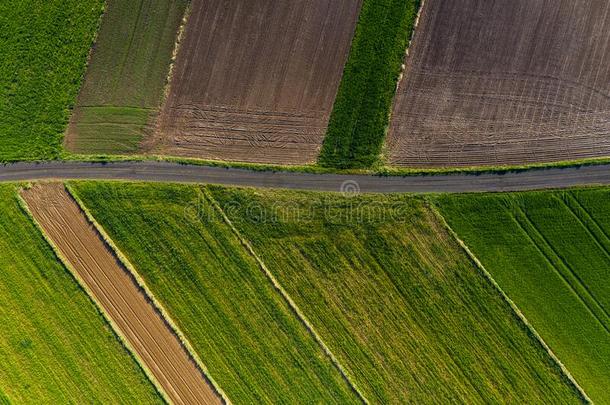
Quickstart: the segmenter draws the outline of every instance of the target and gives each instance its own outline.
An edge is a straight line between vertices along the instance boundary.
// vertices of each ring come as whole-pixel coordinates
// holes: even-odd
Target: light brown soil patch
[[[400,166],[433,167],[485,165],[508,165],[567,160],[610,155],[610,3],[606,0],[452,0],[426,0],[421,19],[406,63],[407,67],[396,97],[388,142],[388,156],[391,164]]]
[[[22,195],[34,217],[88,290],[94,300],[98,303],[133,349],[140,360],[152,374],[172,402],[179,404],[210,403],[220,403],[219,398],[182,345],[136,283],[132,277],[103,241],[95,228],[88,222],[87,218],[61,184],[37,184],[31,189],[22,191]]]
[[[168,98],[160,118],[156,135],[144,145],[149,152],[208,159],[285,164],[301,164],[313,162],[319,153],[354,32],[362,0],[194,0],[184,39],[179,51]]]

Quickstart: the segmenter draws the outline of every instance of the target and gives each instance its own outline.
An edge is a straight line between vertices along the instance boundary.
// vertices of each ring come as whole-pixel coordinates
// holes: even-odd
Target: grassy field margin
[[[64,153],[62,160],[98,163],[126,162],[131,161],[157,161],[177,163],[187,165],[192,165],[242,169],[256,171],[287,172],[300,173],[323,174],[368,175],[386,177],[433,176],[437,175],[466,174],[472,175],[516,173],[533,170],[576,168],[589,166],[610,165],[610,157],[583,159],[579,160],[544,163],[516,166],[507,166],[485,167],[477,166],[465,168],[411,169],[404,169],[384,166],[376,168],[366,169],[362,168],[358,169],[354,168],[345,169],[325,167],[318,165],[289,166],[234,162],[218,160],[209,160],[193,158],[184,158],[161,155],[110,155],[102,154],[92,155]],[[28,162],[43,162],[48,161],[36,159]],[[0,161],[0,164],[14,163]]]

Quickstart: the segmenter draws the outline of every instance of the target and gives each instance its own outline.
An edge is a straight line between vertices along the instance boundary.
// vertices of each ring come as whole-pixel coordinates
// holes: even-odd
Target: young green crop
[[[501,287],[515,303],[593,401],[601,403],[610,401],[606,387],[610,385],[608,362],[610,358],[609,307],[610,264],[608,234],[608,190],[583,190],[570,192],[543,192],[481,195],[455,195],[441,197],[438,201],[441,211],[451,226],[481,261]]]
[[[63,0],[23,1],[7,0],[0,3],[0,161],[47,159],[57,158],[61,155],[63,134],[69,117],[69,110],[74,103],[85,68],[85,63],[104,4],[104,0]]]
[[[347,198],[323,194],[244,190],[209,187],[210,192],[237,228],[307,317],[357,385],[372,403],[412,403],[554,402],[561,403],[578,402],[579,398],[547,354],[520,321],[499,293],[474,265],[420,199],[398,196],[355,197]]]
[[[0,403],[162,403],[161,399],[133,358],[123,346],[87,296],[70,274],[58,261],[50,247],[18,204],[15,185],[0,185],[0,320]]]
[[[340,168],[367,168],[377,162],[382,149],[397,83],[407,46],[412,32],[419,7],[420,0],[364,0],[359,20],[349,56],[331,116],[319,161],[322,166]]]
[[[96,219],[135,268],[190,342],[212,376],[233,403],[354,403],[358,400],[331,360],[295,315],[230,229],[198,188],[194,186],[157,185],[84,182],[74,184],[73,188]]]

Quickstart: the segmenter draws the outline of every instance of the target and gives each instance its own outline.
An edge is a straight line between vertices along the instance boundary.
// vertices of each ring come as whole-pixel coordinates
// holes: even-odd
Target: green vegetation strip
[[[107,0],[107,10],[103,19],[68,135],[67,146],[70,151],[85,153],[132,153],[137,151],[156,114],[161,102],[179,27],[188,4],[188,0]]]
[[[17,403],[80,403],[87,402],[110,403],[163,403],[154,388],[82,289],[58,260],[33,223],[19,205],[16,185],[1,185],[0,190],[0,323],[0,403],[11,401]]]
[[[506,293],[516,304],[584,390],[594,402],[603,403],[610,401],[606,387],[610,385],[608,362],[610,355],[609,311],[610,301],[610,191],[606,189],[572,190],[506,194],[443,196],[438,199],[439,208],[452,228],[479,259]]]
[[[288,166],[250,163],[175,157],[160,155],[138,155],[82,154],[64,153],[63,159],[71,161],[104,162],[147,161],[165,161],[188,165],[194,165],[229,168],[238,168],[256,171],[288,172],[322,174],[334,173],[339,174],[364,174],[382,176],[395,176],[400,177],[430,175],[465,174],[479,175],[484,174],[500,174],[556,168],[575,168],[591,166],[610,165],[610,158],[600,158],[518,166],[455,168],[423,169],[401,169],[386,167],[380,167],[373,169],[339,169],[322,167],[318,165]]]
[[[2,61],[0,65],[0,118],[0,161],[47,159],[57,158],[61,152],[62,137],[69,114],[69,109],[74,103],[84,71],[86,60],[103,7],[103,0],[69,0],[23,1],[9,0],[0,2],[0,53]]]
[[[482,402],[579,402],[578,393],[528,329],[420,199],[401,196],[384,196],[345,198],[325,194],[245,190],[208,187],[209,191],[235,226],[314,327],[367,399],[378,403]]]
[[[197,186],[188,186],[77,182],[71,188],[133,265],[150,290],[168,312],[204,363],[208,371],[233,403],[357,403],[358,399],[332,362],[263,273],[255,259],[247,252],[217,210],[213,208]]]
[[[392,103],[406,50],[414,25],[419,7],[420,0],[364,0],[348,60],[345,67],[342,79],[319,160],[321,166],[341,168],[367,168],[378,162],[387,129]]]

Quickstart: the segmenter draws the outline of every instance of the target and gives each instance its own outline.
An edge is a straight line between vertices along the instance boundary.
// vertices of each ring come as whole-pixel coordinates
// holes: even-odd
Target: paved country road
[[[70,180],[74,179],[201,183],[271,188],[282,188],[303,190],[388,193],[399,192],[475,192],[512,191],[568,187],[580,185],[610,185],[610,165],[601,165],[561,168],[533,169],[524,171],[501,174],[453,174],[445,175],[385,176],[325,174],[317,174],[275,171],[255,171],[244,169],[189,165],[168,162],[152,161],[97,163],[72,161],[52,161],[39,163],[19,163],[0,165],[0,182],[44,180]]]

